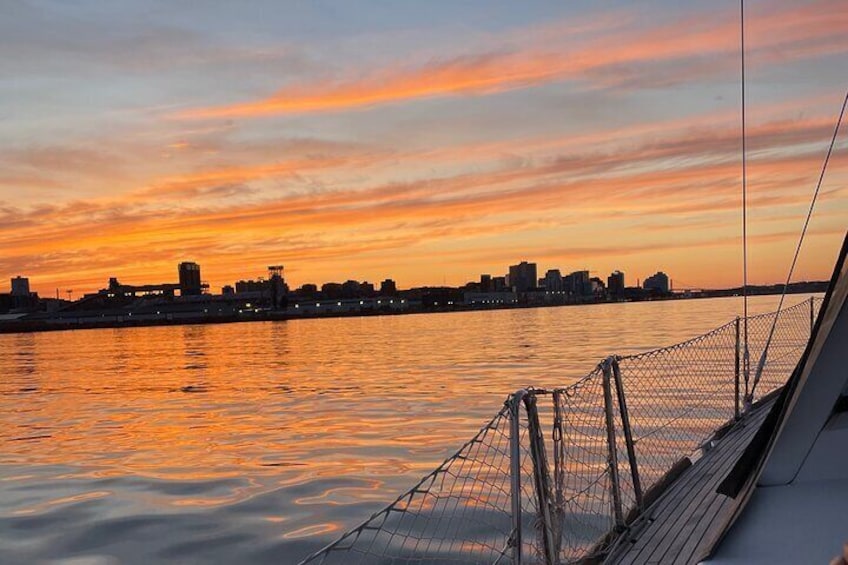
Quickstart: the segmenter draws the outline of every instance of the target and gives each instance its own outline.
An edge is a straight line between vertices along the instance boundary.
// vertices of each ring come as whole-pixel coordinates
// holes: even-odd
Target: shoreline
[[[722,294],[676,295],[639,300],[603,300],[574,303],[551,303],[490,305],[485,307],[460,305],[438,308],[415,307],[403,310],[383,310],[292,314],[288,312],[255,312],[226,316],[203,316],[195,318],[170,319],[165,315],[161,318],[141,320],[111,320],[97,321],[94,317],[89,321],[63,322],[55,320],[20,320],[0,322],[0,334],[20,334],[99,329],[116,329],[146,327],[206,325],[258,322],[275,322],[292,320],[384,316],[395,316],[425,314],[445,314],[463,312],[566,307],[632,303],[741,297],[741,294],[723,293]],[[789,289],[786,295],[815,293],[817,290],[803,289]],[[772,296],[781,294],[781,292],[756,292],[748,296]]]

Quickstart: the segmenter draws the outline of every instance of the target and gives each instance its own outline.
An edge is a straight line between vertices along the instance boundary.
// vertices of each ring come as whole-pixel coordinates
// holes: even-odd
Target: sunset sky
[[[604,278],[614,269],[624,270],[630,285],[660,269],[669,273],[677,286],[728,287],[741,282],[741,165],[738,1],[690,2],[551,1],[547,2],[368,1],[90,1],[4,0],[0,5],[0,292],[7,292],[8,278],[23,274],[43,296],[73,288],[75,296],[104,287],[111,275],[129,284],[175,281],[178,261],[198,261],[214,292],[238,279],[264,276],[267,264],[284,264],[289,285],[394,277],[402,288],[427,284],[461,284],[484,273],[500,275],[521,259],[536,261],[540,271],[589,269]],[[848,4],[843,0],[808,2],[778,0],[747,3],[748,43],[750,282],[771,283],[784,280],[848,83]],[[794,280],[827,278],[848,222],[848,126],[841,133]]]

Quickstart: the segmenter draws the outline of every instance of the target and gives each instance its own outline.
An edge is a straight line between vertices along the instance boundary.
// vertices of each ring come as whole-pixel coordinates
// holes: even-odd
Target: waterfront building
[[[660,271],[646,278],[643,284],[643,288],[646,290],[652,290],[666,295],[669,291],[669,279],[668,275],[661,271]]]
[[[479,288],[481,293],[486,293],[494,291],[493,285],[492,276],[488,274],[482,274],[480,278]]]
[[[200,266],[194,262],[183,262],[178,265],[180,296],[185,296],[198,295],[202,294],[202,288]]]
[[[167,283],[159,284],[137,285],[129,285],[120,283],[117,277],[109,277],[108,288],[100,290],[96,293],[84,295],[83,299],[97,297],[104,299],[133,298],[140,296],[163,296],[174,297],[176,290],[180,290],[180,285]]]
[[[367,281],[363,281],[359,286],[359,295],[362,297],[369,297],[375,294],[375,285]]]
[[[269,266],[269,278],[268,285],[270,289],[271,306],[273,310],[279,310],[284,309],[287,304],[287,297],[289,289],[282,275],[283,269],[282,265]]]
[[[508,284],[517,292],[527,292],[535,288],[537,283],[537,264],[523,261],[518,264],[509,267]]]
[[[317,296],[319,291],[317,285],[310,283],[305,283],[299,288],[294,291],[295,297],[300,300],[303,299],[315,299]]]
[[[268,283],[263,279],[255,280],[249,279],[251,280],[240,280],[235,283],[235,290],[237,294],[240,294],[252,292],[256,292],[260,293],[268,289]]]
[[[543,280],[543,285],[546,291],[551,292],[559,292],[563,291],[563,278],[559,269],[551,269],[547,271]]]
[[[592,277],[589,282],[591,287],[592,293],[597,295],[598,294],[603,295],[606,289],[603,281],[598,277]]]
[[[593,294],[589,271],[576,271],[571,273],[564,278],[563,285],[563,290],[570,294],[587,296]]]
[[[16,297],[29,297],[31,293],[29,279],[21,276],[17,276],[11,279],[11,296]]]
[[[506,277],[500,276],[502,277],[492,277],[492,291],[497,292],[502,292],[507,290],[507,286]]]
[[[387,296],[393,296],[397,294],[397,286],[395,281],[391,279],[386,279],[381,282],[380,289],[380,295]]]
[[[360,296],[360,282],[353,280],[349,280],[341,285],[341,296],[344,298],[355,298]]]
[[[322,284],[321,288],[321,292],[324,298],[334,299],[342,297],[342,289],[343,285],[341,283],[329,282]]]
[[[618,270],[616,270],[610,274],[607,280],[607,289],[610,295],[615,297],[624,295],[625,283],[624,273]]]
[[[463,297],[464,305],[477,307],[488,308],[500,307],[517,304],[518,301],[516,293],[512,292],[464,292]]]
[[[408,300],[396,297],[372,297],[370,298],[345,298],[330,300],[324,299],[302,300],[288,306],[286,312],[291,315],[300,316],[331,315],[388,312],[396,312],[407,311],[410,305]]]

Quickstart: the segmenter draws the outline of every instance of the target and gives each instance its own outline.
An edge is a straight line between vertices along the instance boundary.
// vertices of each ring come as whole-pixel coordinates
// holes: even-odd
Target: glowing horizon
[[[656,1],[640,7],[538,4],[519,10],[508,3],[474,7],[453,5],[405,6],[375,14],[352,2],[335,5],[331,16],[316,7],[248,6],[234,23],[233,7],[221,7],[198,19],[193,11],[163,4],[149,10],[93,4],[32,6],[27,1],[0,7],[0,66],[17,80],[0,94],[0,293],[15,275],[27,276],[42,297],[72,289],[75,297],[104,287],[111,275],[130,285],[174,281],[179,261],[197,261],[214,291],[239,279],[263,276],[266,265],[284,264],[289,284],[395,279],[400,287],[466,283],[484,273],[500,276],[521,259],[564,271],[591,270],[603,279],[613,270],[625,271],[629,285],[662,269],[681,287],[727,288],[741,285],[741,226],[738,3],[711,4],[709,10]],[[802,4],[751,2],[748,8],[750,284],[783,282],[846,87],[841,78],[848,75],[848,11],[836,0]],[[848,221],[848,135],[842,130],[794,280],[827,279]]]

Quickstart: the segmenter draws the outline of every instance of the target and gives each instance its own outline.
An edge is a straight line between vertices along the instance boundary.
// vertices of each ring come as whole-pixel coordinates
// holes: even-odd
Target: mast
[[[743,347],[743,371],[745,386],[746,409],[749,395],[750,359],[748,343],[748,287],[747,216],[747,161],[746,128],[746,102],[745,79],[745,39],[744,0],[740,0],[740,35],[741,57],[741,121],[742,153],[741,157],[742,165],[742,236],[743,258]]]

